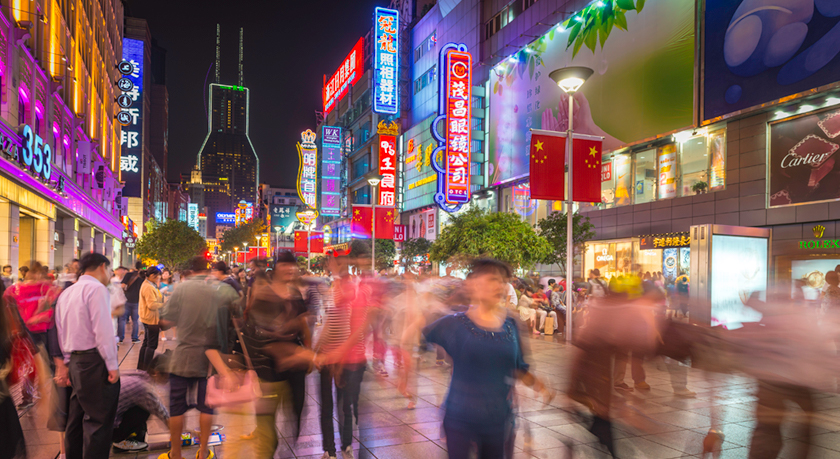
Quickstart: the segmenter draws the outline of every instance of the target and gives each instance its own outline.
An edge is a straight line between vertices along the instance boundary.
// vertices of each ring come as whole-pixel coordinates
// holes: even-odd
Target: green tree
[[[538,222],[539,234],[549,242],[553,249],[543,261],[546,264],[556,264],[564,273],[566,268],[567,238],[567,214],[564,212],[554,212]],[[590,222],[589,217],[585,217],[576,212],[573,216],[573,241],[575,252],[581,255],[585,248],[585,243],[595,237],[595,233],[593,230],[594,225]]]
[[[512,213],[483,211],[477,208],[472,208],[462,213],[453,215],[431,246],[430,259],[434,262],[445,262],[458,268],[466,266],[472,258],[482,256],[492,257],[505,262],[514,267],[531,268],[546,258],[552,249],[549,243],[526,222],[522,221],[518,215]]]
[[[393,261],[396,255],[396,247],[394,241],[389,239],[376,239],[376,270],[389,269],[394,266]],[[350,249],[350,255],[356,257],[358,256],[370,258],[371,252],[371,244],[370,239],[364,240],[355,239],[351,242]],[[359,264],[363,266],[367,266],[364,262]]]
[[[429,253],[430,253],[432,242],[424,238],[411,238],[413,239],[408,239],[403,243],[400,257],[400,261],[403,266],[407,268],[410,268],[416,264],[414,260],[417,257],[422,257]]]
[[[266,226],[264,221],[256,220],[227,230],[222,234],[221,251],[233,251],[235,247],[239,247],[241,251],[245,249],[243,243],[247,243],[251,247],[257,246],[257,241],[256,236],[261,235],[265,232]]]
[[[152,220],[145,226],[147,231],[137,242],[135,253],[139,259],[149,258],[154,259],[168,267],[180,270],[192,257],[203,254],[207,247],[205,239],[185,222],[171,219],[162,223]]]

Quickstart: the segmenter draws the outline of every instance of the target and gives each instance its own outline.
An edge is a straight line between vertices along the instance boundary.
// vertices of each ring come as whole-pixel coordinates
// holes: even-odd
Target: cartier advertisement
[[[769,207],[774,207],[840,199],[840,162],[836,151],[840,148],[840,109],[817,112],[770,125]]]

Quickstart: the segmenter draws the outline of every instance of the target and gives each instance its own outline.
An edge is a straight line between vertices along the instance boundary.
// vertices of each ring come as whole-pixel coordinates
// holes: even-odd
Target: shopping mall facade
[[[120,125],[114,120],[118,90],[113,83],[119,78],[116,66],[122,56],[123,4],[120,0],[105,0],[98,2],[44,0],[40,1],[3,1],[0,10],[0,265],[10,264],[14,270],[34,259],[49,267],[59,267],[86,252],[96,251],[110,257],[118,265],[126,256],[122,242],[125,229],[117,206],[120,174]]]

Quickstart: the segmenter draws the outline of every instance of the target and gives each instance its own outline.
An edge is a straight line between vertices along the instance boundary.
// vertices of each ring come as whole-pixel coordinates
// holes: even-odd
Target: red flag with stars
[[[573,168],[574,178],[572,182],[573,192],[572,191],[573,200],[577,202],[601,202],[601,171],[602,141],[600,137],[596,137],[573,135]],[[532,198],[533,196],[533,182],[532,184]]]
[[[531,199],[556,200],[563,200],[565,196],[565,153],[566,139],[565,134],[553,131],[531,130],[530,157],[530,185]]]
[[[323,253],[324,249],[323,236],[323,232],[310,231],[309,234],[309,242],[308,253]],[[307,253],[307,231],[295,231],[295,252],[304,254]]]
[[[354,237],[359,238],[370,238],[372,235],[373,222],[372,215],[372,207],[368,205],[359,205],[357,204],[352,206],[352,232]],[[376,239],[393,239],[394,231],[394,223],[398,215],[396,211],[393,207],[376,207]]]

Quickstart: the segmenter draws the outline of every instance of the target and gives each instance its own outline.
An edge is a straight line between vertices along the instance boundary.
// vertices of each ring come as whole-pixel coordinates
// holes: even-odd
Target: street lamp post
[[[375,262],[375,249],[376,233],[375,216],[376,202],[378,198],[376,191],[377,187],[381,181],[382,177],[377,175],[368,179],[368,183],[372,188],[371,200],[372,206],[372,242],[371,246],[372,250],[371,258],[372,266],[372,270],[375,276],[376,271]]]
[[[260,256],[261,245],[262,237],[261,235],[257,235],[256,237],[257,243],[257,258],[261,257]]]
[[[283,227],[281,226],[276,226],[274,227],[275,233],[275,255],[274,253],[275,259],[279,250],[279,241],[280,233],[283,229]]]
[[[238,264],[238,259],[239,247],[237,246],[238,247],[234,247],[234,257],[237,261]]]
[[[574,268],[573,213],[574,200],[572,195],[573,185],[573,128],[574,94],[594,72],[588,67],[566,67],[551,72],[549,76],[569,97],[568,102],[569,108],[566,152],[568,172],[568,185],[566,199],[567,226],[566,269],[566,327],[565,334],[566,341],[571,342],[573,326],[572,325],[574,278],[573,274]]]
[[[244,255],[243,260],[243,264],[247,264],[248,260],[247,259],[248,253],[249,255],[248,248],[248,244],[247,242],[243,242],[243,249]]]

